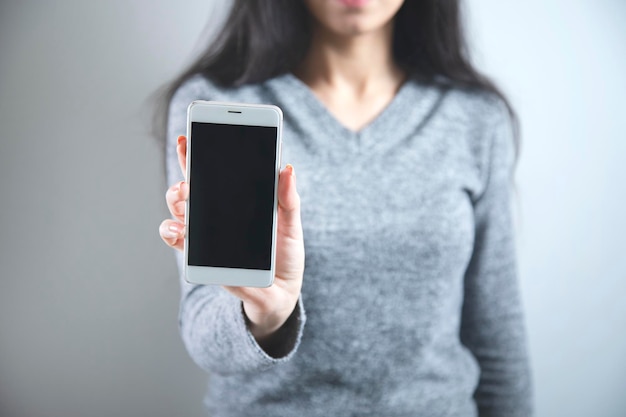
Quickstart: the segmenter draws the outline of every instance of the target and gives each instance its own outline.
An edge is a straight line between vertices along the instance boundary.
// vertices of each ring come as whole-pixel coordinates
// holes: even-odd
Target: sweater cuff
[[[247,322],[248,320],[244,312],[242,302],[238,302],[236,318],[237,328],[242,329],[237,336],[240,341],[239,346],[242,346],[243,362],[250,364],[251,368],[264,369],[280,363],[288,361],[296,352],[299,346],[303,332],[306,319],[305,311],[300,297],[291,315],[272,337],[273,341],[267,352],[260,346],[250,331]]]

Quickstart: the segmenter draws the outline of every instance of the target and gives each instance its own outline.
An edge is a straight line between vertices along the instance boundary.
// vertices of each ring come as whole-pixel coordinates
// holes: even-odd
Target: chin
[[[326,29],[338,35],[351,36],[366,34],[378,30],[388,22],[381,22],[366,13],[351,13],[335,16],[330,22],[326,22]]]
[[[350,36],[355,36],[369,33],[381,29],[389,23],[393,18],[398,9],[402,6],[403,0],[305,0],[309,10],[315,18],[319,24],[327,30],[337,35]]]

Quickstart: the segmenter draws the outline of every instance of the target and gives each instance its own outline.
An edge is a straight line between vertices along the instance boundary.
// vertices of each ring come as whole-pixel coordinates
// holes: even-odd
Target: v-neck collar
[[[391,101],[373,120],[358,131],[353,131],[341,123],[328,109],[306,84],[292,74],[288,73],[268,81],[268,86],[272,89],[274,94],[284,106],[283,110],[293,118],[296,124],[299,118],[315,123],[301,128],[313,133],[322,131],[331,137],[351,142],[348,146],[355,150],[361,150],[376,148],[389,141],[390,137],[401,139],[419,128],[437,105],[442,94],[439,88],[421,83],[412,78],[408,78],[401,86]]]
[[[326,124],[332,125],[334,129],[342,133],[343,136],[361,136],[371,130],[375,129],[377,124],[384,123],[389,114],[393,112],[398,103],[410,88],[411,79],[407,79],[401,85],[389,103],[368,123],[358,130],[351,129],[341,122],[315,94],[310,87],[294,75],[290,73],[284,76],[286,81],[292,84],[296,88],[301,91],[306,98],[308,103],[312,106]]]

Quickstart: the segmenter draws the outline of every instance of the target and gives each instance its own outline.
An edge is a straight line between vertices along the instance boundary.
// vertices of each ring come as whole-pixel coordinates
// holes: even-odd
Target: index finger
[[[177,140],[177,149],[176,147],[177,152],[179,165],[181,168],[183,176],[186,180],[186,170],[187,166],[186,162],[187,146],[187,141],[186,137],[181,135]]]

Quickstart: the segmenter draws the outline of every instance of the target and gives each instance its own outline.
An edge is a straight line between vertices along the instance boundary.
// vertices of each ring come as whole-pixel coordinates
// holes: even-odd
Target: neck
[[[376,31],[355,35],[340,35],[332,33],[319,25],[314,28],[311,45],[305,58],[295,74],[313,89],[326,87],[337,88],[343,90],[348,89],[359,95],[365,94],[380,87],[381,83],[387,85],[391,83],[398,86],[404,78],[404,74],[394,61],[392,48],[393,32],[393,21]]]

